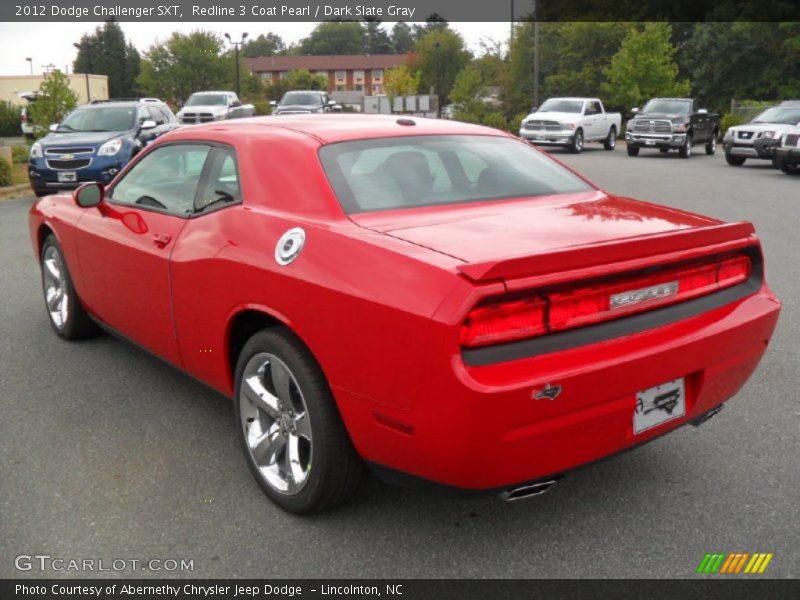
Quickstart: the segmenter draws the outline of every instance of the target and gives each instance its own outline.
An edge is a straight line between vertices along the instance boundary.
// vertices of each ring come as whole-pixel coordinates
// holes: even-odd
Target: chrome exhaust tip
[[[695,420],[691,421],[691,423],[695,428],[700,426],[720,412],[723,408],[725,404],[721,404],[716,407],[705,413]]]
[[[557,483],[557,479],[542,481],[517,487],[502,493],[501,497],[504,501],[509,502],[542,495],[552,488]]]

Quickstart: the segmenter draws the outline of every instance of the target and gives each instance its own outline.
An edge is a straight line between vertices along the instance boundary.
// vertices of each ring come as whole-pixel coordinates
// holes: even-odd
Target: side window
[[[201,188],[196,198],[195,209],[201,211],[213,203],[228,204],[237,202],[241,200],[241,194],[236,157],[232,150],[225,148],[215,148],[210,155],[205,177],[201,184]]]
[[[593,114],[601,114],[602,110],[601,109],[600,103],[596,101],[591,102],[593,109]]]
[[[152,118],[156,123],[157,126],[164,125],[167,121],[164,115],[159,107],[154,106],[148,108]]]
[[[194,210],[194,202],[203,169],[210,150],[209,146],[197,144],[182,144],[165,146],[155,149],[132,168],[112,190],[109,198],[112,203],[149,208],[182,216],[191,214]]]
[[[139,125],[142,125],[145,121],[150,120],[155,120],[148,107],[141,107],[139,110],[139,114],[138,121]]]

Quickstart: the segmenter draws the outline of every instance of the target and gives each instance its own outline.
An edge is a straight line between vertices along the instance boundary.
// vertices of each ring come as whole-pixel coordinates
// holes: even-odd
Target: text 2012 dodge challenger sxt
[[[247,462],[263,491],[283,508],[299,513],[321,510],[348,498],[369,466],[389,480],[521,497],[536,492],[562,472],[636,445],[714,413],[750,377],[766,348],[781,306],[765,283],[761,248],[750,223],[729,223],[605,193],[517,138],[486,128],[453,122],[389,117],[310,115],[218,123],[171,131],[146,149],[106,187],[88,183],[73,194],[44,197],[30,209],[30,232],[40,264],[47,312],[56,333],[67,340],[88,336],[100,325],[140,345],[232,398]]]

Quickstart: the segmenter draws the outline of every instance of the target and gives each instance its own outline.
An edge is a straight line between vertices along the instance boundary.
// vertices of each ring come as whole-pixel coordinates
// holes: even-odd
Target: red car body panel
[[[341,209],[316,153],[324,144],[357,139],[411,135],[504,135],[479,126],[420,119],[414,127],[399,125],[394,118],[326,115],[243,120],[177,130],[162,137],[146,150],[183,139],[224,143],[236,150],[243,203],[188,219],[105,202],[96,208],[79,208],[71,196],[45,197],[31,208],[30,226],[37,257],[43,232],[53,231],[59,240],[81,301],[96,319],[225,394],[233,392],[232,330],[242,314],[260,313],[292,329],[310,349],[326,376],[357,451],[371,463],[446,485],[476,490],[502,488],[561,472],[642,443],[701,416],[734,395],[755,369],[773,332],[781,305],[764,282],[742,298],[685,318],[618,337],[547,353],[482,365],[470,365],[461,352],[459,333],[467,314],[479,302],[517,292],[677,263],[703,256],[760,249],[750,224],[724,224],[709,218],[612,195],[599,190],[582,193],[348,215]],[[636,392],[679,377],[687,378],[687,415],[636,435],[631,428]],[[273,258],[277,240],[292,227],[304,227],[308,240],[298,260],[281,267]],[[549,384],[559,384],[563,391],[556,401],[533,401],[531,393]]]

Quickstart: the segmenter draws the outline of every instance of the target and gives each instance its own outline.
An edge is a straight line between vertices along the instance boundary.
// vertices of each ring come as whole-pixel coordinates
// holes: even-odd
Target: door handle
[[[167,234],[160,234],[158,233],[153,235],[153,241],[154,245],[158,248],[164,248],[171,240],[171,236]]]

